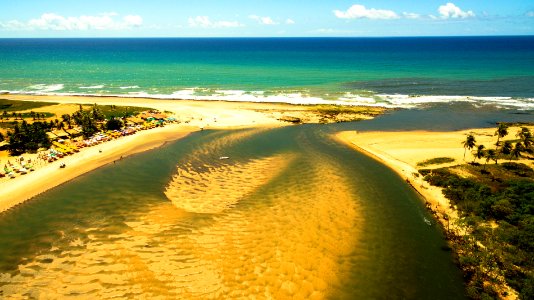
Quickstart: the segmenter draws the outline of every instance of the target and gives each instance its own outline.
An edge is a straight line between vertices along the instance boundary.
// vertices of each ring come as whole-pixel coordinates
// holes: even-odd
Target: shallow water
[[[88,298],[142,297],[161,299],[190,298],[314,298],[351,299],[410,298],[456,299],[465,297],[461,277],[453,262],[439,229],[424,222],[429,217],[419,197],[392,171],[372,160],[336,142],[329,137],[337,126],[306,125],[271,130],[263,129],[200,132],[156,150],[137,155],[99,169],[58,187],[0,216],[0,298],[36,297],[46,299],[73,296]],[[230,156],[221,161],[219,156]]]

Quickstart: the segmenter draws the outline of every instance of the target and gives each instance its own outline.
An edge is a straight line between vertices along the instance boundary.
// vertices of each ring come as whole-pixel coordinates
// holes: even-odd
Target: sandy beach
[[[29,95],[6,94],[1,96],[2,99],[13,100],[46,102],[59,104],[33,110],[42,112],[51,111],[50,107],[54,107],[52,112],[59,116],[65,113],[74,112],[79,104],[88,105],[109,105],[151,108],[176,114],[181,121],[187,121],[190,125],[206,128],[227,128],[259,126],[277,126],[281,124],[287,124],[287,122],[279,122],[281,118],[291,119],[296,118],[300,119],[302,123],[320,123],[325,114],[317,111],[315,106],[286,104],[281,103],[246,102],[189,100],[141,98],[133,97],[93,96],[73,96]],[[386,110],[380,107],[362,107],[362,113],[340,114],[341,118],[362,119],[370,119]]]
[[[40,168],[35,171],[12,180],[5,178],[0,182],[0,213],[33,197],[49,189],[59,185],[87,172],[126,156],[158,147],[166,142],[182,138],[191,132],[203,129],[220,129],[269,126],[270,127],[280,126],[290,124],[277,119],[288,111],[300,111],[299,107],[290,105],[209,101],[179,101],[133,98],[103,97],[49,96],[11,95],[2,95],[3,99],[18,100],[25,100],[60,103],[58,105],[48,106],[39,109],[60,115],[76,108],[78,104],[90,104],[147,107],[169,112],[177,116],[181,124],[174,124],[159,128],[139,132],[135,135],[124,137],[89,148],[84,148],[80,152]],[[2,162],[15,158],[6,156],[8,152],[3,152]],[[62,162],[68,166],[64,169],[58,168]]]
[[[443,194],[441,188],[429,185],[418,172],[418,169],[427,168],[437,168],[461,164],[473,161],[473,156],[468,150],[464,159],[464,149],[462,143],[468,134],[473,134],[478,144],[482,144],[489,148],[494,148],[496,137],[494,136],[495,128],[488,128],[484,129],[473,129],[460,131],[444,132],[415,131],[399,132],[391,132],[375,131],[365,132],[347,131],[336,134],[338,140],[376,159],[390,168],[403,178],[422,196],[441,222],[446,226],[448,222],[444,219],[445,214],[451,218],[457,218],[457,212],[450,207],[449,201]],[[454,159],[454,162],[422,166],[418,166],[417,164],[436,157],[446,157]],[[509,136],[503,140],[514,139],[519,127],[509,127]],[[523,159],[519,161],[533,167],[534,163],[530,160]]]
[[[132,154],[145,151],[160,146],[166,142],[181,138],[193,131],[199,130],[196,128],[176,124],[172,124],[165,127],[139,132],[137,134],[125,137],[88,148],[81,149],[80,152],[49,164],[35,171],[11,180],[7,179],[0,184],[0,212],[4,211],[29,199],[47,190],[57,186],[85,173],[112,162]],[[59,167],[61,163],[65,163],[67,168],[61,169]]]

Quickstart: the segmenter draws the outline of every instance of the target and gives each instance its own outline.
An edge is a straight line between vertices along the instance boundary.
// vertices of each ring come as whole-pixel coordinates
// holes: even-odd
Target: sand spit
[[[448,132],[411,131],[407,132],[384,132],[380,131],[362,132],[352,131],[337,133],[337,139],[361,152],[374,158],[391,168],[404,179],[422,196],[444,226],[448,225],[449,221],[445,219],[445,215],[451,220],[456,220],[458,216],[457,211],[451,208],[449,200],[443,195],[441,188],[429,185],[417,171],[421,168],[438,168],[470,162],[475,158],[468,150],[464,162],[464,149],[462,143],[468,134],[473,134],[478,144],[483,144],[488,148],[493,148],[496,141],[494,134],[496,128],[487,128]],[[446,157],[453,158],[454,162],[433,165],[422,167],[416,164],[437,157]],[[519,127],[509,127],[510,138],[518,131]],[[519,161],[534,168],[534,162],[524,159]]]
[[[172,124],[165,127],[139,132],[134,135],[128,136],[101,144],[93,147],[81,149],[81,151],[72,155],[47,165],[35,171],[28,174],[12,180],[6,180],[0,184],[0,212],[4,211],[33,197],[43,192],[99,167],[132,154],[155,148],[167,142],[181,138],[198,129],[188,126],[184,126],[176,124]],[[60,163],[66,163],[66,168],[60,169]]]

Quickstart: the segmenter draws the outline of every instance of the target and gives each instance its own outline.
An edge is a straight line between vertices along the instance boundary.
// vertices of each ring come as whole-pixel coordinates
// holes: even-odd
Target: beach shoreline
[[[364,132],[350,131],[339,132],[335,135],[335,139],[359,152],[376,160],[394,171],[422,197],[427,207],[444,228],[447,228],[459,218],[458,211],[453,207],[448,199],[443,195],[442,188],[430,185],[419,172],[419,169],[433,169],[465,164],[475,159],[470,152],[465,150],[462,144],[468,134],[475,136],[477,143],[484,144],[488,147],[495,144],[494,128],[476,128],[465,130],[440,132],[424,131],[420,130],[392,132],[384,131],[368,131]],[[422,166],[424,162],[437,157],[447,157],[454,161],[446,162]],[[522,158],[519,162],[534,168],[534,162]],[[516,132],[520,127],[511,127],[509,132]]]
[[[384,165],[393,171],[417,192],[422,198],[428,208],[434,213],[435,217],[445,229],[448,226],[451,219],[457,219],[458,215],[457,211],[451,208],[449,200],[441,193],[441,188],[432,186],[423,180],[415,167],[399,158],[390,155],[384,151],[379,150],[363,142],[357,142],[356,132],[341,132],[336,135],[336,139],[340,142],[373,159]]]
[[[124,137],[87,148],[83,148],[79,152],[54,162],[48,164],[43,167],[14,179],[8,180],[0,183],[0,213],[20,204],[44,192],[67,182],[79,176],[103,166],[131,155],[153,149],[161,146],[168,142],[180,139],[197,130],[196,128],[177,124],[172,124],[164,127],[138,132],[134,135]],[[67,166],[64,168],[59,168],[63,162]]]
[[[177,117],[178,124],[171,124],[164,127],[140,131],[133,135],[123,137],[88,148],[84,148],[79,152],[43,166],[30,173],[11,179],[4,178],[0,183],[0,213],[5,211],[34,197],[39,194],[93,170],[127,156],[152,149],[160,146],[170,141],[174,141],[184,137],[193,132],[209,129],[230,129],[267,127],[272,128],[291,124],[280,119],[289,114],[296,115],[302,118],[309,113],[296,105],[234,102],[194,101],[176,101],[136,98],[70,96],[2,95],[4,99],[11,100],[44,102],[57,104],[35,110],[54,111],[64,113],[64,107],[76,105],[106,105],[144,107],[169,112]],[[16,157],[0,157],[7,161]],[[64,163],[67,167],[59,168]]]

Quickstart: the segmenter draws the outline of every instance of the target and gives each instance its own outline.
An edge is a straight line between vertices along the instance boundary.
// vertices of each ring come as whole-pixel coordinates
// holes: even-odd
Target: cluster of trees
[[[495,147],[488,148],[481,144],[477,144],[475,137],[470,133],[462,143],[464,147],[464,160],[469,149],[473,156],[472,165],[478,165],[477,160],[484,159],[485,163],[480,176],[473,173],[474,177],[462,178],[449,168],[430,170],[420,170],[430,184],[443,188],[443,193],[458,210],[460,217],[452,228],[448,228],[448,237],[458,257],[458,262],[466,278],[468,297],[475,299],[493,299],[502,297],[502,291],[496,288],[504,281],[518,292],[521,299],[534,299],[534,260],[532,256],[534,250],[534,170],[524,164],[515,163],[510,160],[534,154],[532,132],[526,127],[521,127],[516,134],[516,139],[503,141],[509,134],[509,126],[501,122],[493,135],[497,137]],[[508,159],[509,161],[495,166],[490,177],[485,176],[487,162],[494,161],[497,165],[499,159]]]
[[[534,178],[534,171],[524,164],[510,163],[503,163],[503,167],[527,177],[523,179],[513,179],[490,186],[472,179],[462,178],[446,169],[438,169],[428,173],[424,178],[431,184],[443,188],[443,193],[458,209],[462,217],[454,230],[450,231],[448,235],[456,252],[459,256],[459,263],[466,277],[468,294],[473,299],[483,299],[487,297],[498,298],[498,293],[493,286],[503,278],[512,287],[519,292],[521,299],[534,299],[534,261],[532,255],[534,251],[534,181],[529,178]],[[490,226],[491,222],[497,225]]]
[[[70,122],[73,121],[77,125],[81,126],[83,137],[87,138],[93,135],[99,131],[99,123],[105,120],[104,116],[101,112],[96,103],[91,110],[83,110],[82,105],[79,106],[79,110],[72,114],[72,116],[67,115],[63,115],[62,117],[70,127]]]
[[[46,132],[50,130],[49,124],[45,122],[36,122],[29,124],[23,120],[21,124],[15,123],[13,131],[8,131],[7,135],[8,137],[9,143],[7,148],[11,155],[19,155],[25,152],[34,152],[41,148],[49,148],[51,144]]]
[[[0,120],[9,120],[9,118],[14,118],[12,119],[16,120],[18,119],[23,120],[23,116],[22,113],[11,112],[13,113],[9,114],[5,109],[2,114],[0,116]],[[33,111],[30,112],[30,117],[34,120],[44,120],[45,118],[45,114],[43,113],[37,113]]]
[[[466,139],[462,143],[464,147],[464,161],[467,150],[471,150],[476,147],[475,151],[473,153],[473,163],[478,159],[486,158],[485,159],[484,169],[489,160],[498,163],[499,156],[506,157],[510,160],[513,158],[518,158],[522,157],[522,153],[533,153],[532,147],[534,143],[532,134],[527,127],[521,127],[515,136],[519,138],[515,143],[515,144],[510,141],[506,141],[502,144],[500,140],[509,134],[508,130],[509,126],[504,123],[500,123],[495,133],[497,137],[496,148],[494,149],[487,149],[483,144],[477,145],[475,138],[472,134],[467,135]]]
[[[105,116],[96,104],[90,109],[85,111],[80,104],[79,109],[71,115],[67,114],[62,115],[61,120],[56,119],[49,121],[36,121],[29,125],[24,119],[20,125],[15,120],[13,130],[8,131],[7,137],[9,142],[8,151],[13,155],[18,155],[27,151],[32,152],[42,147],[49,148],[51,143],[46,133],[54,129],[63,130],[68,133],[67,129],[72,129],[74,124],[80,126],[82,135],[86,138],[90,137],[101,130],[110,130],[121,129],[124,125],[123,121],[119,118],[112,117],[106,121]],[[42,116],[39,114],[35,114],[35,119]],[[0,134],[0,142],[4,137]]]

